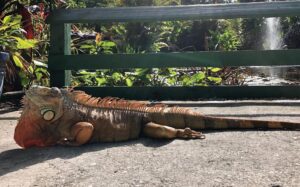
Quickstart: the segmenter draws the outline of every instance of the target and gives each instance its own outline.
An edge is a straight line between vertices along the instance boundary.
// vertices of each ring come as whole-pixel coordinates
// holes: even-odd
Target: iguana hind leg
[[[200,132],[194,131],[189,128],[181,129],[176,129],[172,127],[162,125],[150,122],[145,125],[143,129],[143,132],[146,136],[154,138],[175,139],[174,138],[193,139],[203,139],[206,137]]]
[[[65,137],[57,143],[63,145],[75,146],[79,146],[88,142],[90,139],[93,133],[94,128],[92,124],[87,122],[78,122],[71,128],[70,137]]]

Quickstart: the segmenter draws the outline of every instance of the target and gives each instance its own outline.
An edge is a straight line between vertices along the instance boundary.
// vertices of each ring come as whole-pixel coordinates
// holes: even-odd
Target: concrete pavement
[[[11,186],[106,186],[275,186],[300,186],[300,131],[226,131],[206,132],[206,140],[183,140],[165,141],[142,138],[137,140],[119,143],[93,144],[80,147],[62,147],[58,146],[46,148],[37,148],[22,150],[14,143],[13,136],[14,130],[20,111],[6,112],[2,109],[0,113],[0,187]],[[252,101],[221,101],[179,102],[165,102],[174,105],[180,105],[200,111],[205,114],[216,116],[288,121],[300,122],[300,100]]]

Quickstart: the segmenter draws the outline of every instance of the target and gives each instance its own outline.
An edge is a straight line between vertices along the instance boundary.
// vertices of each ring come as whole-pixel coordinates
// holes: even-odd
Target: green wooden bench
[[[300,2],[282,2],[262,3],[228,4],[202,5],[177,6],[163,7],[137,7],[115,8],[91,8],[79,9],[57,10],[52,13],[47,20],[51,25],[51,45],[49,59],[49,70],[51,74],[51,86],[65,87],[70,85],[70,70],[89,69],[139,68],[187,67],[201,67],[250,66],[283,65],[300,65],[300,50],[296,49],[292,50],[242,51],[231,51],[229,52],[213,51],[175,53],[126,54],[114,54],[110,55],[106,54],[96,55],[70,55],[70,23],[137,22],[183,20],[242,18],[296,16],[300,16]],[[179,100],[207,98],[223,98],[227,99],[250,98],[300,98],[300,86],[211,86],[207,87],[201,86],[193,87],[82,87],[78,88],[98,97],[111,96],[132,99],[156,99],[161,100],[166,99]]]

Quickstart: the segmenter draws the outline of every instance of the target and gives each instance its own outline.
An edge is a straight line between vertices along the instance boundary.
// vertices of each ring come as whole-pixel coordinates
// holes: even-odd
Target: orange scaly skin
[[[112,142],[129,140],[138,138],[141,134],[155,138],[166,138],[171,139],[175,138],[194,139],[198,138],[201,139],[205,138],[204,134],[193,130],[212,129],[283,129],[300,130],[300,124],[296,123],[269,121],[248,120],[221,118],[210,117],[185,108],[175,107],[169,107],[162,105],[152,105],[148,102],[134,101],[130,101],[113,98],[95,98],[88,95],[81,91],[74,91],[66,89],[51,88],[36,86],[30,88],[23,99],[24,109],[22,114],[16,127],[14,137],[17,144],[24,148],[35,146],[49,146],[57,144],[76,146],[93,142]]]

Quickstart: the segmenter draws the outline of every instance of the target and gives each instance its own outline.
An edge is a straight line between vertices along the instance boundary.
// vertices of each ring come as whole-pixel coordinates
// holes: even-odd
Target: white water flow
[[[277,50],[283,48],[282,29],[279,17],[271,17],[265,19],[264,37],[264,41],[263,46],[265,50]],[[285,73],[286,69],[287,68],[277,67],[268,67],[263,68],[262,66],[261,70],[267,75],[273,77],[283,77]],[[267,0],[270,2],[271,2],[271,0]]]
[[[276,18],[272,17],[271,18],[267,18],[265,19],[266,23],[265,33],[264,48],[264,49],[268,50],[272,50],[281,49],[283,45],[283,43],[281,33],[281,29],[280,18]]]

